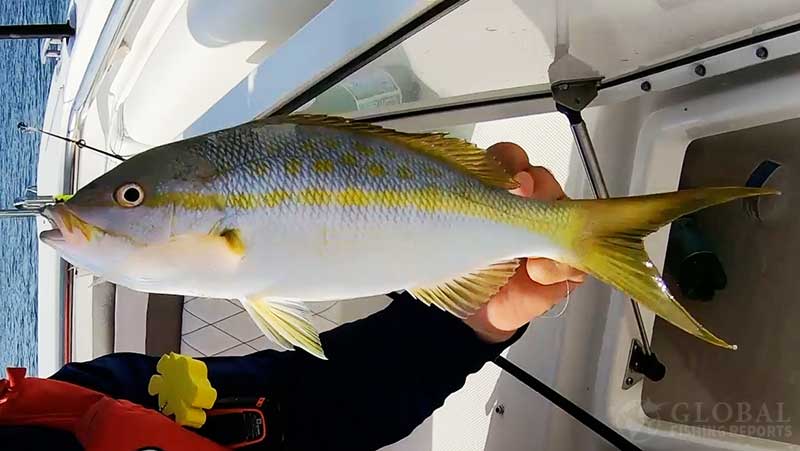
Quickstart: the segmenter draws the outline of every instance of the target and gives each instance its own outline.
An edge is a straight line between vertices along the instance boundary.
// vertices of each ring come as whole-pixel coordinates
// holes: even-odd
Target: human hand
[[[491,343],[499,343],[507,340],[521,327],[550,309],[584,281],[585,274],[567,265],[544,258],[529,258],[522,261],[520,267],[505,286],[477,312],[472,316],[463,320],[484,340]],[[511,193],[539,200],[559,200],[567,197],[553,176],[545,168],[531,166],[525,153],[521,147],[512,143],[497,143],[487,150],[497,158],[509,172],[513,173],[520,186]]]

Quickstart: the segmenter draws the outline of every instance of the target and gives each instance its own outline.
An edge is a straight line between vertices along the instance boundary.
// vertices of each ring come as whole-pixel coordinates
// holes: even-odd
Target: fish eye
[[[133,183],[128,183],[118,188],[115,193],[115,201],[121,206],[127,208],[132,208],[140,205],[144,200],[144,191],[140,185]]]

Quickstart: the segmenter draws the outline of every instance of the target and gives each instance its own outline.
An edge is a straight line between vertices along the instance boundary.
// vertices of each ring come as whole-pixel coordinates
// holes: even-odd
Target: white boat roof
[[[556,55],[557,25],[561,20],[561,41],[573,56],[585,62],[595,74],[608,82],[652,67],[662,71],[666,64],[750,37],[795,25],[800,17],[800,4],[790,0],[704,2],[687,0],[666,0],[635,2],[623,0],[526,0],[402,1],[384,2],[371,8],[357,1],[337,0],[309,22],[182,134],[190,136],[275,110],[291,98],[359,56],[360,52],[427,11],[447,3],[455,6],[431,25],[403,38],[401,43],[360,71],[395,65],[405,67],[430,89],[420,98],[404,102],[404,108],[431,108],[454,101],[522,93],[548,92],[550,81],[548,70]],[[379,112],[359,111],[353,115],[368,116]],[[312,62],[306,56],[310,48],[315,50]],[[341,23],[355,23],[359,27],[341,27]],[[712,63],[707,69],[711,76],[715,69]],[[399,109],[392,106],[382,110],[391,111]]]

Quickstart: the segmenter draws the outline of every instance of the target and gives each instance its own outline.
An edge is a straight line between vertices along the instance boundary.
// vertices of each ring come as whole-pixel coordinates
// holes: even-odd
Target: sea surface
[[[42,65],[39,58],[40,41],[36,40],[0,40],[0,209],[10,208],[15,198],[24,194],[26,188],[36,184],[39,139],[37,135],[19,133],[15,125],[22,120],[34,126],[42,123],[54,63]],[[0,219],[0,371],[8,366],[25,366],[35,375],[37,367],[37,239],[34,219]],[[68,0],[0,0],[0,25],[65,22]]]

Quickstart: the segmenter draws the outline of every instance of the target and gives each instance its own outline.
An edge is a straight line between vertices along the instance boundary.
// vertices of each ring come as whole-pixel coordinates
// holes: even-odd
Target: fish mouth
[[[44,208],[43,215],[50,221],[54,229],[40,232],[40,239],[44,242],[51,245],[62,245],[68,242],[87,242],[91,240],[96,228],[83,220],[64,204],[60,203],[50,207]]]
[[[55,229],[49,230],[41,232],[39,238],[44,242],[51,245],[55,244],[59,244],[65,242],[64,234],[57,228]]]

